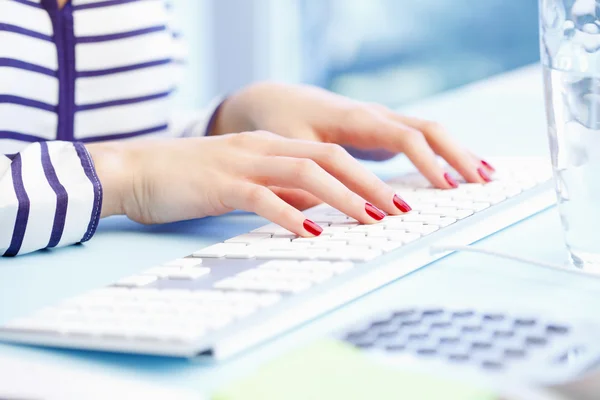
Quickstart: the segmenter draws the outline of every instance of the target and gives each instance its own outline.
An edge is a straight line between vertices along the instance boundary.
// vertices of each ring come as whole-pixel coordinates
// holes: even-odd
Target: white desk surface
[[[350,304],[263,345],[218,365],[204,365],[164,358],[107,354],[79,351],[39,349],[21,346],[0,345],[0,354],[44,364],[79,368],[141,378],[170,387],[183,388],[206,393],[224,383],[251,371],[258,365],[294,347],[326,333],[354,319],[356,315],[385,305],[418,302],[463,303],[512,309],[537,308],[559,314],[595,318],[600,304],[600,281],[546,270],[515,262],[478,255],[462,253],[447,257]],[[0,259],[0,322],[76,294],[111,283],[117,279],[164,261],[188,254],[197,249],[258,227],[266,222],[255,216],[239,213],[221,217],[160,226],[142,227],[123,218],[103,220],[94,239],[84,245],[10,259]],[[444,123],[457,138],[481,155],[546,155],[547,147],[541,76],[538,66],[519,70],[444,94],[404,109],[408,113],[423,116]],[[557,211],[552,209],[496,234],[480,243],[486,247],[553,262],[563,262],[566,258]],[[400,157],[387,163],[371,166],[383,176],[391,176],[407,169],[408,163]]]

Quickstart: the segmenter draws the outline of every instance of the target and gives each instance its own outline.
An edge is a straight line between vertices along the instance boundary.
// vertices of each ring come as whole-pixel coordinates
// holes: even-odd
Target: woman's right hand
[[[126,214],[132,220],[146,224],[170,222],[223,214],[238,209],[254,212],[298,235],[306,237],[320,234],[321,229],[290,204],[306,207],[322,201],[364,224],[375,223],[384,217],[382,210],[390,214],[400,214],[411,209],[394,190],[369,171],[338,145],[290,139],[266,132],[251,132],[211,137],[99,143],[87,145],[104,190],[102,216]]]

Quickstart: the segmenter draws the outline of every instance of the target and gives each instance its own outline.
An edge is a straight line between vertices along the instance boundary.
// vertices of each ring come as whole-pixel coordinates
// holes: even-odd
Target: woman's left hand
[[[355,154],[362,158],[381,160],[387,159],[399,153],[404,153],[427,179],[436,187],[448,189],[457,186],[456,181],[439,165],[436,155],[440,156],[470,183],[487,183],[494,168],[461,146],[437,123],[398,114],[379,104],[362,103],[312,86],[292,85],[273,83],[259,83],[250,86],[230,96],[222,105],[217,116],[211,133],[215,134],[259,130],[267,130],[289,138],[335,143],[358,150]]]

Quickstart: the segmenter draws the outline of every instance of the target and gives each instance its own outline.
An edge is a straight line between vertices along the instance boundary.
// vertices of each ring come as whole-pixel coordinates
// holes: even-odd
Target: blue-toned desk
[[[352,320],[356,315],[387,304],[408,304],[414,302],[468,303],[519,309],[529,307],[596,319],[600,301],[600,280],[583,278],[506,260],[465,253],[452,255],[274,340],[218,365],[204,365],[180,360],[74,351],[52,350],[0,345],[0,353],[50,365],[62,365],[142,378],[162,385],[189,389],[204,393],[255,368],[259,364]],[[0,322],[70,296],[110,283],[119,278],[167,260],[188,254],[201,247],[247,231],[265,223],[259,217],[239,213],[222,217],[161,226],[144,227],[118,217],[102,221],[96,237],[88,244],[11,259],[0,259]],[[401,111],[440,121],[461,141],[482,155],[545,155],[547,151],[541,80],[538,67],[529,67],[432,98]],[[566,258],[557,211],[551,209],[482,241],[480,245],[542,260],[562,263]],[[409,168],[408,163],[400,157],[387,163],[370,166],[382,176],[392,176]]]

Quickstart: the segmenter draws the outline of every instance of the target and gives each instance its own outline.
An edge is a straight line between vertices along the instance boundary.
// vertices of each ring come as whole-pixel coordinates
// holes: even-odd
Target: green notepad
[[[389,399],[400,400],[497,400],[495,395],[484,389],[478,388],[420,373],[403,371],[383,364],[345,343],[327,339],[288,354],[266,365],[250,376],[216,393],[211,399],[216,400],[360,400],[368,399],[381,400]]]

